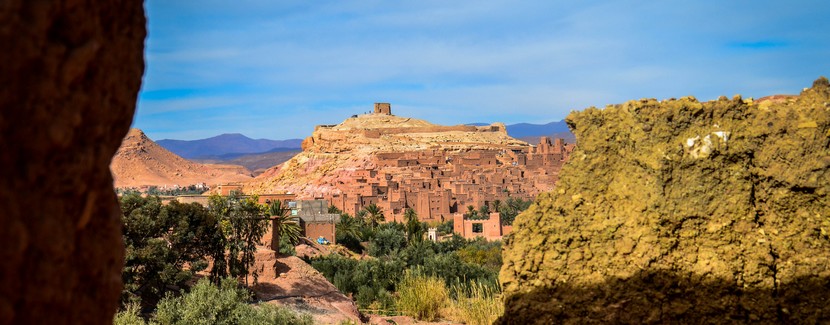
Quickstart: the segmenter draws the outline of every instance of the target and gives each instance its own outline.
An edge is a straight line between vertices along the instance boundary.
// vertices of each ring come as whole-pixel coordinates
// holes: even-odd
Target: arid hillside
[[[646,99],[572,113],[567,120],[580,143],[563,169],[556,190],[540,195],[538,201],[516,219],[512,238],[507,241],[500,278],[507,300],[501,324],[668,323],[717,324],[750,323],[814,324],[830,322],[830,180],[830,82],[822,77],[798,96],[775,96],[756,101],[738,96],[703,103],[689,97],[661,101]]]
[[[245,192],[262,193],[288,191],[309,196],[321,195],[336,190],[335,183],[349,180],[351,171],[376,167],[373,163],[373,155],[379,153],[392,153],[415,152],[430,150],[457,152],[484,149],[492,149],[501,150],[513,148],[528,148],[529,144],[508,136],[503,125],[499,123],[488,126],[441,126],[422,120],[383,114],[365,114],[347,119],[339,125],[318,126],[311,136],[303,141],[303,152],[284,163],[266,171],[255,179],[245,185]]]
[[[241,166],[229,165],[211,165],[194,163],[178,156],[165,149],[151,140],[140,129],[131,129],[123,141],[110,166],[114,179],[115,188],[136,187],[147,185],[163,186],[178,185],[183,186],[200,183],[205,183],[209,185],[230,182],[246,181],[252,178],[250,171]]]

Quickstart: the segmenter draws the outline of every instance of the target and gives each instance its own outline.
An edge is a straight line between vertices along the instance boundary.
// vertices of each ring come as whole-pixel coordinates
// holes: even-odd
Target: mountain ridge
[[[209,138],[193,140],[185,140],[165,139],[155,142],[166,149],[186,159],[214,158],[220,156],[230,154],[242,155],[249,154],[265,153],[275,149],[283,148],[298,149],[303,139],[270,140],[262,138],[258,139],[252,139],[240,133],[226,133]]]

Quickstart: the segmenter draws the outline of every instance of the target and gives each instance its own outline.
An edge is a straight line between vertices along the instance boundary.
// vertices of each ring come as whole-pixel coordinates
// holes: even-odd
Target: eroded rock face
[[[120,293],[123,258],[119,211],[108,166],[131,122],[143,71],[143,44],[146,32],[142,0],[101,1],[83,0],[48,1],[4,0],[0,5],[0,94],[0,208],[0,324],[111,324]]]
[[[502,324],[549,323],[727,323],[740,322],[787,323],[822,323],[830,321],[830,190],[830,86],[824,77],[797,97],[755,102],[738,97],[702,103],[690,98],[664,101],[644,100],[573,113],[567,118],[580,144],[562,171],[556,191],[541,195],[536,204],[517,218],[511,240],[507,243],[500,277],[507,299]]]

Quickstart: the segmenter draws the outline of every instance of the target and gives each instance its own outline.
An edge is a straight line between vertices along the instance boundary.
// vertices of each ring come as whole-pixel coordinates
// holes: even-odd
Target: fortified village
[[[367,206],[374,204],[381,208],[387,221],[403,221],[405,211],[411,207],[423,222],[440,222],[454,220],[455,232],[465,237],[482,236],[489,239],[497,239],[509,232],[511,227],[501,225],[498,213],[491,213],[489,220],[465,220],[463,214],[469,206],[477,208],[510,198],[534,199],[537,194],[551,190],[558,179],[558,173],[574,148],[574,144],[565,144],[562,140],[543,137],[535,147],[507,135],[504,125],[500,123],[481,127],[463,125],[453,126],[438,126],[422,120],[394,116],[389,103],[376,103],[373,113],[353,116],[339,125],[318,125],[312,136],[303,141],[303,152],[282,165],[275,167],[249,182],[225,188],[241,189],[248,194],[289,193],[300,199],[322,199],[352,216]]]

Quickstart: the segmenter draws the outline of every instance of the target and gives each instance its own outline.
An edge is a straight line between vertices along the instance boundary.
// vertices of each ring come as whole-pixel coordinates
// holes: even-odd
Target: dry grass
[[[504,311],[504,307],[499,286],[472,282],[456,284],[448,288],[442,279],[422,275],[416,272],[407,272],[404,277],[398,285],[396,308],[403,314],[424,321],[432,321],[440,319],[445,319],[466,324],[475,325],[492,324]]]
[[[501,299],[501,293],[498,287],[476,283],[468,283],[465,285],[453,285],[451,289],[455,294],[456,298],[450,302],[448,309],[447,316],[450,320],[467,324],[474,325],[492,324],[504,311],[504,305]]]
[[[406,315],[413,317],[419,320],[432,321],[437,319],[441,316],[441,312],[450,302],[449,292],[443,280],[438,278],[425,276],[409,271],[407,271],[404,277],[398,285],[397,291],[398,295],[396,302],[397,309]]]

